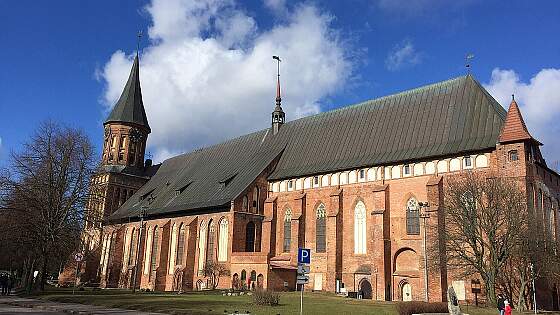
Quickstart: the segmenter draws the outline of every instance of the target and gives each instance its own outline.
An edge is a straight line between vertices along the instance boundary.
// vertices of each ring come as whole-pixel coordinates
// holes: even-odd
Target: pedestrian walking
[[[499,310],[499,314],[502,315],[504,315],[505,309],[505,301],[504,297],[500,294],[498,294],[497,305],[497,309]]]
[[[7,278],[7,295],[10,295],[14,284],[15,280],[13,276],[14,275],[9,274]]]
[[[505,315],[512,315],[512,309],[510,305],[508,300],[505,300],[504,302],[505,308],[504,306],[504,311]]]
[[[1,273],[3,274],[0,274],[0,279],[1,295],[6,295],[7,287],[7,278],[5,273]]]

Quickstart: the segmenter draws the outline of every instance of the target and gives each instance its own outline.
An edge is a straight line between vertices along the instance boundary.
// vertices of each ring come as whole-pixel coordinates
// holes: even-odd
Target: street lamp
[[[418,204],[420,209],[419,214],[419,219],[420,217],[423,221],[423,239],[424,261],[424,265],[425,287],[425,298],[426,302],[429,302],[428,285],[428,272],[427,249],[427,228],[426,221],[430,216],[430,214],[426,212],[421,212],[422,208],[426,209],[430,207],[428,202],[419,202]]]
[[[142,240],[144,225],[144,217],[146,216],[147,210],[147,206],[142,206],[139,214],[140,222],[139,236],[138,238],[136,251],[135,256],[135,263],[133,269],[133,287],[132,289],[133,293],[135,292],[137,279],[138,263],[140,247],[141,240]]]

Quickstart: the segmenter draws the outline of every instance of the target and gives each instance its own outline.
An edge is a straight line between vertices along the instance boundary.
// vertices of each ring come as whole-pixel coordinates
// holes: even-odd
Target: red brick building
[[[447,287],[453,285],[467,299],[472,299],[471,280],[457,277],[445,267],[427,274],[424,267],[423,224],[419,213],[430,213],[429,221],[437,225],[447,178],[470,170],[491,171],[501,175],[517,177],[526,183],[527,199],[542,217],[551,237],[558,238],[559,175],[547,167],[539,149],[540,143],[530,136],[514,100],[507,113],[471,75],[464,76],[286,123],[280,100],[280,85],[270,128],[168,159],[157,170],[143,165],[145,141],[150,131],[142,104],[136,58],[127,87],[105,126],[108,131],[103,153],[104,170],[134,168],[138,184],[131,185],[123,204],[108,185],[99,269],[101,285],[107,287],[136,287],[157,290],[196,290],[211,287],[211,281],[202,271],[207,264],[223,263],[232,274],[221,278],[219,288],[260,287],[278,290],[295,290],[297,248],[312,249],[309,290],[360,292],[364,297],[379,300],[444,300]],[[554,306],[552,288],[543,288],[542,301]],[[437,229],[427,229],[428,239],[437,241]],[[114,175],[118,182],[123,170],[114,174],[108,171],[108,183]],[[124,142],[123,158],[116,152]],[[140,140],[132,141],[133,130]],[[135,150],[125,144],[137,143]]]

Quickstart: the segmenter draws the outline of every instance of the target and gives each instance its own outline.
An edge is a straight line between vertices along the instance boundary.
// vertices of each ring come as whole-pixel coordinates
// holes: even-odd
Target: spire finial
[[[137,56],[139,55],[140,45],[141,39],[143,35],[143,33],[141,29],[139,32],[138,30],[137,37]]]
[[[276,105],[279,106],[280,106],[281,102],[281,98],[280,79],[280,74],[279,69],[281,60],[279,56],[273,56],[273,60],[277,60],[277,86]]]
[[[512,101],[515,101],[515,97],[513,93],[512,96]]]
[[[468,53],[465,57],[465,66],[467,69],[467,74],[470,74],[471,66],[470,61],[474,58],[474,54],[470,53]]]

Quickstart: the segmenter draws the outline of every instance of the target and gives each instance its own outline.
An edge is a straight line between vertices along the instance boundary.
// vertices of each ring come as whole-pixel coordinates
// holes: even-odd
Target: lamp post
[[[422,208],[426,209],[430,207],[428,202],[419,202],[419,205],[418,203],[420,209],[419,214],[419,219],[420,217],[423,221],[423,241],[424,261],[424,265],[425,287],[425,298],[426,302],[429,302],[428,283],[428,278],[427,243],[427,228],[426,221],[430,216],[430,214],[425,212],[421,212]]]
[[[144,218],[146,214],[147,210],[147,206],[142,206],[140,212],[139,216],[140,220],[140,225],[139,234],[135,256],[135,261],[133,269],[133,286],[132,291],[134,294],[136,287],[137,277],[138,265],[139,253],[140,249],[140,245],[143,234],[144,224]]]

